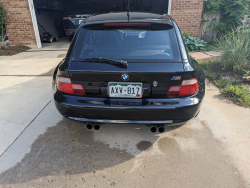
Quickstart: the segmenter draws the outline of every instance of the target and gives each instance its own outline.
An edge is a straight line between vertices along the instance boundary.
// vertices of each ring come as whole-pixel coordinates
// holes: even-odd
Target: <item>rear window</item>
[[[124,28],[119,28],[117,29],[93,30],[85,29],[80,35],[80,40],[78,40],[77,48],[80,48],[81,50],[78,49],[76,55],[75,59],[95,58],[99,57],[117,60],[124,60],[130,62],[181,62],[181,58],[179,49],[174,29],[166,30],[150,30],[146,29]]]

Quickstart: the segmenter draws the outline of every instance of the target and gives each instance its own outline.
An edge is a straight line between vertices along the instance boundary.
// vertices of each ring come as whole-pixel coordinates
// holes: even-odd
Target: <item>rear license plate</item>
[[[122,83],[110,82],[109,85],[109,97],[120,98],[142,98],[142,88],[143,84],[141,83]]]

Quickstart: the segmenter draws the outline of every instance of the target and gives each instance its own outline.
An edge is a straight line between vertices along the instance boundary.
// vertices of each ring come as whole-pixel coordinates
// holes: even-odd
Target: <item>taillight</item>
[[[85,91],[82,85],[78,84],[76,84],[72,83],[70,78],[58,76],[57,81],[57,86],[58,90],[64,93],[68,94],[79,95],[83,96],[86,95]]]
[[[66,15],[62,18],[65,19],[70,19],[72,17],[70,15]]]
[[[176,97],[180,97],[189,96],[193,95],[197,93],[199,88],[198,86],[198,82],[197,78],[193,78],[195,79],[191,79],[183,80],[181,84],[182,85],[175,86],[171,86],[168,91],[167,96],[167,97],[171,98]]]
[[[152,24],[148,23],[106,23],[105,26],[149,26]]]
[[[171,86],[168,91],[167,96],[168,97],[172,98],[175,97],[179,97],[180,90],[181,86]]]

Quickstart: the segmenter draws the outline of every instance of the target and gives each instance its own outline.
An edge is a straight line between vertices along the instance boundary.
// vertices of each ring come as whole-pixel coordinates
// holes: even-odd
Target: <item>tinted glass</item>
[[[96,30],[91,30],[85,29],[80,35],[81,40],[78,40],[77,48],[81,48],[76,58],[82,59],[99,57],[117,60],[125,60],[129,62],[181,62],[181,58],[179,49],[175,33],[173,29],[169,30],[147,30],[128,28],[120,28],[118,29]]]

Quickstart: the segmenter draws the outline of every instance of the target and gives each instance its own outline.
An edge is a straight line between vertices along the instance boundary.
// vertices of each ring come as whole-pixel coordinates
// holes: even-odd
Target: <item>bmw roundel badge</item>
[[[121,78],[123,81],[128,81],[129,79],[129,75],[127,74],[123,74],[122,73]]]

